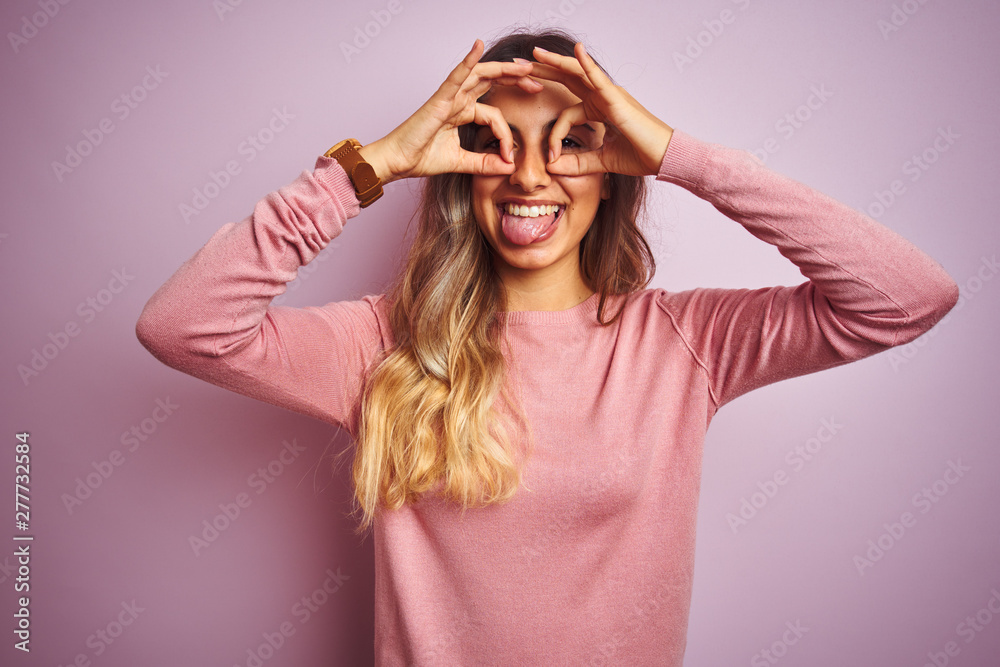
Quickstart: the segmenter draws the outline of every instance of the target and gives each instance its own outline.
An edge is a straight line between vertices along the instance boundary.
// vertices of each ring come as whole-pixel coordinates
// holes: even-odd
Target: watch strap
[[[383,193],[382,184],[373,167],[365,161],[358,150],[363,145],[354,138],[340,142],[327,151],[324,155],[337,160],[343,168],[352,182],[361,207],[365,208],[381,197]]]

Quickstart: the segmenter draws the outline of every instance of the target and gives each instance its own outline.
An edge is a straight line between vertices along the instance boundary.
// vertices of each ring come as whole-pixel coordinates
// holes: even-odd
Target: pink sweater
[[[754,388],[866,357],[916,338],[942,318],[958,299],[957,285],[937,263],[897,234],[847,206],[762,166],[750,153],[703,142],[676,130],[656,178],[689,189],[795,263],[808,280],[798,286],[746,289],[647,290],[629,296],[621,321],[605,328],[596,323],[597,296],[563,312],[507,312],[511,370],[519,376],[536,441],[534,455],[524,469],[525,488],[510,503],[459,513],[435,497],[384,515],[375,525],[376,591],[376,659],[379,665],[682,665],[690,604],[703,441],[709,423],[719,407]],[[150,298],[137,325],[137,337],[163,363],[218,385],[344,427],[354,435],[362,372],[380,349],[393,345],[383,295],[304,309],[269,305],[302,266],[316,257],[360,210],[348,178],[335,161],[320,156],[314,169],[260,201],[249,218],[225,225]]]

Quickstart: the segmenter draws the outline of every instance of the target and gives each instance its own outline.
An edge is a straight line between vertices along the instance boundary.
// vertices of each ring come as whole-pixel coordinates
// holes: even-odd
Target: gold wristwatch
[[[345,170],[354,186],[361,208],[367,207],[383,195],[382,184],[373,167],[363,159],[358,150],[363,145],[357,140],[352,138],[340,142],[328,150],[324,155],[337,160]]]

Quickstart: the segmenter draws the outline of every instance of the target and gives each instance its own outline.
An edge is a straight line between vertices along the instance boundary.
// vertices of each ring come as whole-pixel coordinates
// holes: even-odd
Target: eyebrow
[[[582,124],[580,125],[575,125],[570,129],[582,128],[587,130],[592,133],[596,133],[596,130],[588,124]],[[557,119],[552,119],[543,128],[544,133],[550,133]],[[508,126],[513,133],[520,133],[520,131],[516,125],[508,123]],[[488,130],[492,131],[490,127],[486,125],[480,125],[477,131],[477,135],[484,130]]]

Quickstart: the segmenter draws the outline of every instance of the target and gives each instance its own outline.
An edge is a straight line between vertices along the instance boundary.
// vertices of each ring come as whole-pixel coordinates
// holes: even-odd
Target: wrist
[[[673,128],[665,125],[666,131],[666,141],[664,151],[664,155],[668,149],[669,151],[670,142],[673,136]]]
[[[358,152],[366,162],[370,164],[383,185],[398,179],[389,167],[385,155],[384,145],[381,139],[358,148]]]
[[[346,173],[354,188],[361,208],[366,208],[379,199],[384,193],[382,180],[371,163],[367,161],[360,151],[363,147],[357,139],[351,138],[339,142],[324,153],[324,157],[330,158],[337,161]]]
[[[659,133],[660,135],[657,140],[657,145],[663,147],[661,152],[658,148],[654,155],[659,156],[648,175],[654,176],[658,175],[665,156],[670,147],[671,140],[673,136],[673,128],[661,122],[662,127]]]

